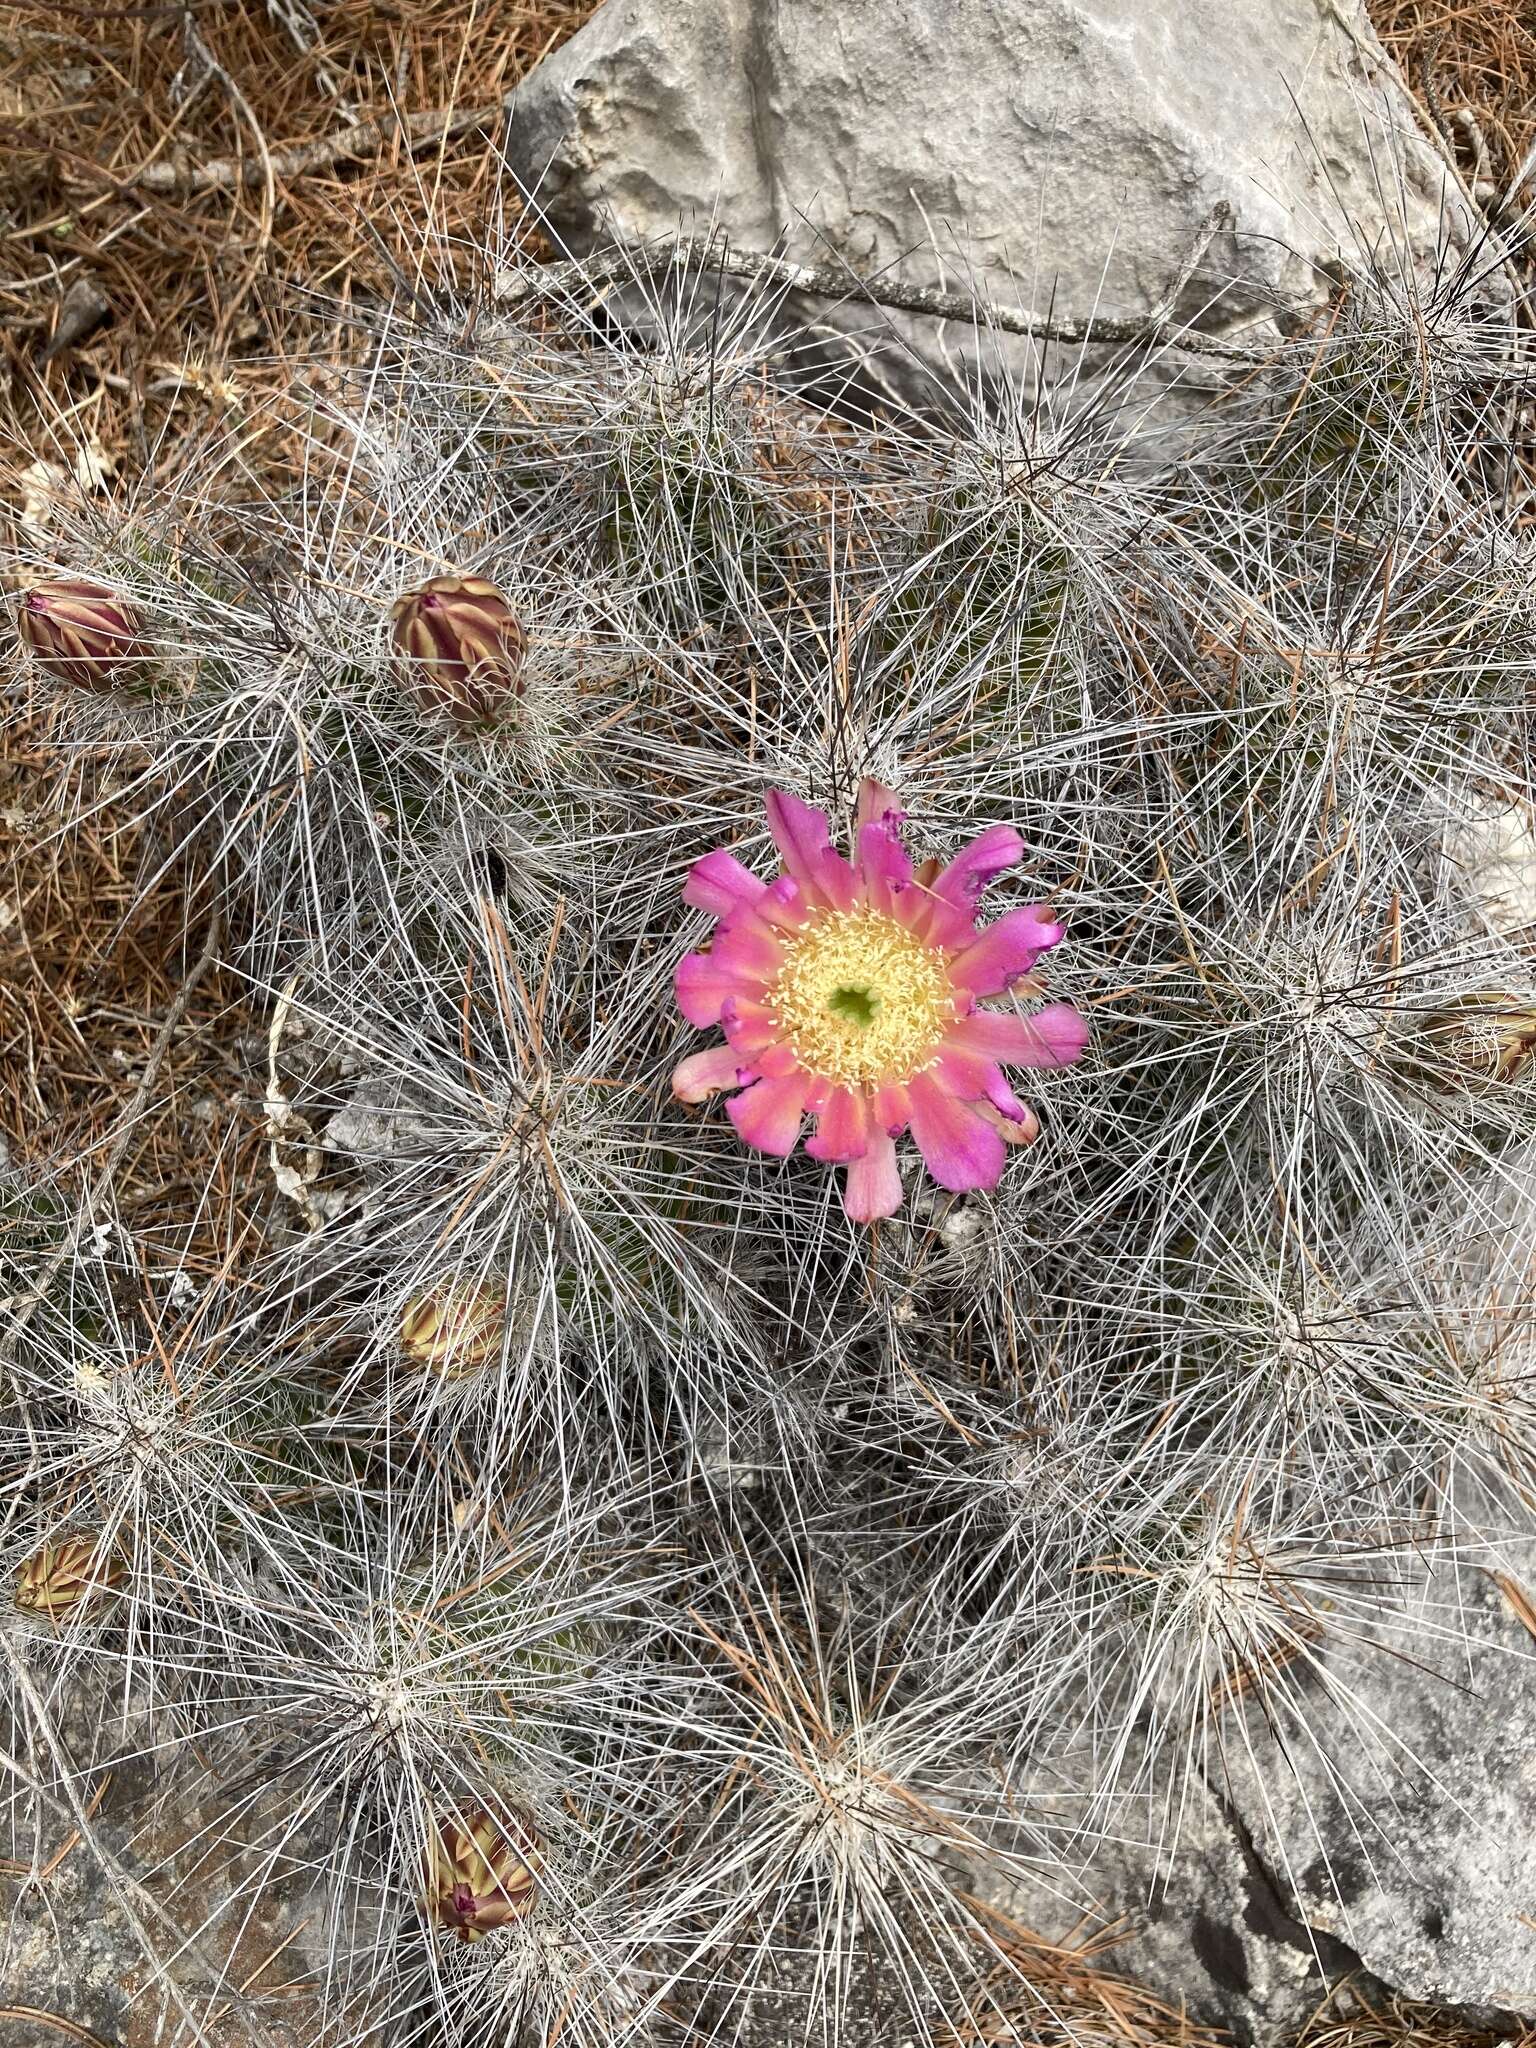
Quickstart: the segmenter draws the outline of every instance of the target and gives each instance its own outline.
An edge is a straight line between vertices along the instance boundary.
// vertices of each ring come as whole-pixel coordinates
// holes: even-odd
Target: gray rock
[[[374,1179],[420,1147],[424,1131],[432,1129],[432,1105],[427,1095],[406,1077],[371,1071],[357,1080],[326,1124],[322,1141],[322,1150],[353,1165],[366,1179]]]
[[[1197,1781],[1183,1811],[1177,1855],[1167,1860],[1132,1834],[1101,1846],[1085,1875],[1106,1921],[1125,1934],[1106,1958],[1106,1965],[1210,2024],[1227,2028],[1240,2043],[1270,2044],[1291,2038],[1354,1959],[1341,1959],[1329,1944],[1318,1945],[1289,1915],[1265,1873],[1253,1860],[1232,1815]]]
[[[1489,930],[1517,938],[1536,924],[1536,819],[1529,806],[1469,792],[1464,809],[1447,826],[1443,847],[1449,864],[1465,875],[1474,906]]]
[[[579,248],[608,229],[633,238],[724,228],[735,246],[954,290],[973,280],[994,300],[1066,317],[1143,317],[1164,302],[1218,205],[1232,214],[1178,297],[1177,314],[1216,330],[1252,322],[1277,304],[1315,303],[1336,260],[1431,251],[1447,217],[1459,233],[1466,218],[1456,176],[1417,127],[1410,100],[1354,0],[927,0],[851,7],[832,0],[609,0],[572,40],[540,65],[521,89],[509,141],[512,163],[557,228]],[[964,372],[973,354],[969,330],[849,305],[831,312],[832,322],[904,334],[928,370]],[[1030,342],[1007,347],[1015,370],[1036,367]]]
[[[1084,1864],[1046,1878],[999,1884],[978,1867],[971,1885],[1012,1918],[1065,1945],[1089,1935],[1108,1942],[1097,1964],[1199,2022],[1226,2029],[1238,2043],[1273,2048],[1293,2039],[1333,1986],[1358,1972],[1357,1958],[1328,1936],[1318,1937],[1300,1922],[1255,1854],[1239,1819],[1196,1773],[1180,1791],[1177,1843],[1148,1838],[1148,1798],[1126,1797],[1109,1816],[1098,1811],[1093,1821],[1105,1831]],[[1162,1799],[1166,1761],[1151,1774],[1153,1803]]]
[[[1536,1543],[1524,1540],[1485,1564],[1439,1559],[1416,1580],[1403,1568],[1401,1598],[1338,1630],[1319,1650],[1320,1673],[1293,1669],[1269,1720],[1258,1698],[1228,1709],[1213,1727],[1205,1770],[1169,1789],[1179,1756],[1131,1756],[1127,1781],[1143,1791],[1092,1817],[1102,1835],[1075,1876],[1094,1921],[1121,1933],[1104,1964],[1200,2020],[1228,2027],[1239,2042],[1277,2048],[1345,1981],[1380,2004],[1395,1996],[1457,2011],[1478,2027],[1536,2014],[1536,1649]],[[1010,1914],[1060,1940],[1071,1930],[1057,1893],[1029,1883],[996,1899]],[[1177,1838],[1151,1839],[1146,1814],[1168,1798],[1177,1812]],[[1483,1506],[1483,1522],[1510,1523],[1495,1503]]]
[[[205,2048],[296,2048],[322,2038],[340,2010],[336,1983],[358,1992],[364,1976],[377,1976],[382,1933],[376,1920],[349,1928],[359,1952],[354,1968],[332,1950],[337,1918],[328,1890],[323,1825],[289,1812],[277,1787],[230,1786],[198,1770],[174,1731],[133,1712],[124,1726],[110,1676],[97,1670],[50,1689],[56,1732],[72,1761],[79,1800],[93,1805],[90,1842],[76,1838],[53,1758],[24,1722],[0,1713],[6,1749],[27,1758],[51,1797],[41,1804],[10,1782],[0,1886],[6,1917],[0,1940],[0,2048],[41,2048],[73,2027],[117,2048],[156,2048],[183,2033],[168,1976],[204,2028]]]
[[[1229,1793],[1262,1861],[1287,1890],[1308,1927],[1347,1943],[1376,1977],[1411,1999],[1529,2016],[1536,2013],[1536,1643],[1515,1612],[1521,1595],[1514,1579],[1468,1568],[1440,1570],[1424,1582],[1421,1611],[1389,1624],[1370,1648],[1348,1656],[1330,1652],[1331,1695],[1308,1699],[1309,1739],[1275,1740],[1251,1725],[1251,1748],[1229,1745]]]

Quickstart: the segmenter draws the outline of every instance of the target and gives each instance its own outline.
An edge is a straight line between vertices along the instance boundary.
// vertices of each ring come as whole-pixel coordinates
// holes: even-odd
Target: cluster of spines
[[[1183,1802],[1235,1726],[1304,1726],[1335,1649],[1368,1650],[1430,1562],[1503,1556],[1526,1532],[1529,1300],[1499,1247],[1521,1218],[1536,1061],[1530,918],[1491,910],[1480,874],[1446,852],[1470,813],[1529,805],[1530,570],[1458,437],[1496,432],[1502,343],[1449,285],[1423,304],[1366,275],[1187,430],[1183,460],[1127,466],[1102,420],[1050,424],[1019,403],[975,420],[848,422],[771,393],[786,348],[751,304],[726,317],[704,288],[653,303],[639,350],[523,280],[524,319],[389,324],[364,375],[312,423],[307,473],[236,548],[200,536],[196,477],[34,568],[29,680],[145,758],[143,793],[225,869],[247,966],[323,1050],[303,1107],[341,1183],[323,1224],[299,1230],[275,1200],[268,1249],[193,1311],[156,1308],[136,1275],[91,1267],[74,1217],[17,1186],[27,1273],[54,1272],[13,1369],[13,1670],[113,1677],[122,1708],[198,1738],[216,1773],[258,1726],[284,1806],[271,1870],[313,1864],[333,1905],[324,2024],[338,2038],[610,2041],[773,2029],[832,2044],[891,2013],[920,2040],[994,2022],[1071,2031],[1071,1993],[985,1904],[1059,1891],[1066,1926],[1096,1832],[1124,1831],[1127,1798],[1162,1787],[1149,1835],[1174,1854]],[[926,852],[1005,820],[1069,926],[1057,982],[1095,1021],[1090,1057],[1046,1094],[1043,1135],[991,1196],[956,1201],[912,1182],[905,1214],[866,1232],[846,1223],[825,1168],[749,1156],[720,1115],[670,1102],[673,964],[699,937],[677,887],[709,846],[758,849],[763,790],[782,782],[847,815],[864,774],[900,790]],[[1020,1788],[1049,1779],[1071,1793],[1038,1817]]]

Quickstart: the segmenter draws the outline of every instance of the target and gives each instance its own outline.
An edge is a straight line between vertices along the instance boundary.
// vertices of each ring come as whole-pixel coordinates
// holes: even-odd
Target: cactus
[[[1457,438],[1495,436],[1503,363],[1470,291],[1356,277],[1327,316],[1213,394],[1171,458],[1122,463],[1107,419],[1043,429],[1020,392],[945,420],[851,421],[775,391],[752,305],[718,321],[659,299],[639,349],[550,296],[531,267],[487,330],[395,308],[377,357],[310,422],[309,475],[230,535],[227,450],[122,517],[81,513],[20,612],[26,703],[48,694],[57,731],[143,750],[142,806],[205,849],[250,983],[319,1051],[293,1102],[328,1186],[281,1174],[260,1230],[174,1302],[89,1254],[71,1209],[0,1189],[17,1294],[44,1273],[4,1394],[21,1658],[66,1676],[110,1670],[155,1719],[145,1750],[194,1746],[235,1827],[252,1727],[266,1788],[326,1871],[328,1973],[319,2042],[721,2042],[1092,2038],[1089,1961],[1019,1930],[1020,1900],[1059,1899],[1061,1935],[1093,1895],[1092,1858],[1142,1799],[1162,1858],[1235,1729],[1256,1758],[1265,1724],[1305,1753],[1317,1700],[1414,1613],[1409,1558],[1516,1567],[1536,1479],[1528,1275],[1506,1247],[1528,1223],[1536,1026],[1531,930],[1454,851],[1476,806],[1531,804],[1532,555],[1504,525],[1496,461],[1456,461]]]

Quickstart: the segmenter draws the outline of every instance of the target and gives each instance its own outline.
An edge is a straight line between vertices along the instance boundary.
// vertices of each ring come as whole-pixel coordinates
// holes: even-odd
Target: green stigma
[[[831,991],[826,1000],[827,1010],[837,1018],[865,1030],[873,1021],[879,1006],[879,999],[868,987],[838,986]]]

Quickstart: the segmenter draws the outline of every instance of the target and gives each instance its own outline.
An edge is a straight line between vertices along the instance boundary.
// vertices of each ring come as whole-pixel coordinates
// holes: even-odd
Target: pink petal
[[[931,1070],[946,1092],[972,1105],[985,1116],[989,1103],[1010,1121],[1023,1122],[1032,1114],[1014,1093],[996,1061],[951,1042],[947,1042]]]
[[[1040,1136],[1040,1124],[1035,1112],[1026,1105],[1018,1105],[1021,1114],[1017,1116],[1006,1115],[990,1103],[978,1101],[974,1106],[978,1114],[994,1125],[1006,1144],[1019,1146],[1033,1144]]]
[[[869,824],[883,824],[893,832],[897,831],[908,815],[897,794],[874,778],[863,778],[860,783],[855,824],[855,839]]]
[[[968,1104],[947,1092],[933,1071],[915,1075],[906,1086],[911,1105],[911,1131],[932,1177],[942,1186],[956,1192],[996,1186],[1006,1160],[1006,1148],[997,1130]]]
[[[996,825],[985,830],[944,867],[934,883],[934,895],[958,909],[972,915],[977,900],[988,884],[1000,874],[1021,861],[1025,853],[1024,842],[1015,829],[1006,825]]]
[[[907,1087],[902,1084],[887,1084],[876,1088],[873,1092],[871,1108],[875,1124],[893,1138],[900,1135],[907,1127],[911,1118],[911,1105]]]
[[[741,1139],[753,1148],[773,1156],[788,1156],[795,1148],[813,1084],[812,1077],[798,1069],[785,1077],[759,1080],[727,1103],[728,1113]]]
[[[795,932],[804,924],[809,912],[798,884],[791,875],[779,875],[753,904],[738,910],[730,921],[734,924],[743,916],[751,916],[758,924],[778,933]]]
[[[1074,1063],[1082,1054],[1090,1033],[1087,1019],[1069,1004],[1055,1003],[1029,1015],[1000,1012],[977,1012],[957,1021],[946,1034],[945,1052],[952,1048],[1012,1064],[1040,1068],[1063,1067]]]
[[[800,1069],[800,1062],[791,1043],[777,1040],[765,1045],[754,1057],[751,1063],[755,1071],[764,1078],[778,1078]],[[733,1037],[732,1044],[738,1058],[742,1057]]]
[[[742,1058],[753,1061],[782,1042],[780,1023],[771,1007],[751,992],[743,989],[731,993],[723,1004],[719,1020],[732,1046]]]
[[[709,950],[719,969],[734,976],[738,982],[760,990],[777,975],[782,965],[782,939],[749,909],[719,927]]]
[[[917,936],[930,946],[957,953],[971,943],[977,935],[974,915],[962,913],[933,895],[930,888],[918,880],[891,903],[892,912]]]
[[[734,995],[743,991],[740,976],[721,964],[710,951],[686,955],[675,969],[675,988],[678,1005],[688,1022],[698,1028],[706,1028],[721,1023],[725,1004]]]
[[[987,1087],[987,1100],[994,1110],[1000,1110],[1011,1124],[1023,1124],[1032,1113],[1018,1098],[1004,1077],[1001,1069],[997,1069],[997,1079]],[[985,1111],[985,1105],[977,1095],[977,1108]]]
[[[891,914],[927,946],[935,946],[947,952],[960,952],[978,935],[974,922],[938,899],[930,886],[922,880],[922,868],[918,868],[908,886],[891,894]]]
[[[985,1116],[989,1105],[997,1110],[1003,1118],[1012,1123],[1025,1123],[1032,1118],[1033,1112],[1018,1098],[999,1069],[993,1069],[993,1076],[985,1090],[985,1100],[981,1097],[973,1098],[975,1108]]]
[[[720,1090],[742,1086],[754,1078],[752,1069],[742,1065],[736,1050],[725,1045],[694,1054],[680,1062],[672,1077],[672,1092],[678,1101],[696,1105]]]
[[[976,938],[976,912],[979,895],[991,880],[1024,857],[1024,842],[1012,827],[1001,825],[989,828],[968,845],[955,859],[929,876],[921,886],[920,902],[903,907],[904,921],[930,943],[951,951],[963,948]]]
[[[836,1089],[819,1115],[815,1133],[805,1141],[808,1155],[824,1161],[845,1162],[863,1157],[874,1135],[867,1097],[848,1089]]]
[[[703,910],[717,917],[726,917],[738,908],[756,903],[768,886],[725,849],[716,849],[693,864],[682,890],[683,901],[691,907]]]
[[[858,864],[866,902],[876,911],[889,911],[898,895],[907,889],[912,879],[912,862],[894,828],[883,820],[864,824],[858,832]]]
[[[965,1101],[973,1101],[989,1095],[994,1087],[1003,1085],[1002,1071],[995,1059],[960,1042],[956,1033],[951,1031],[931,1069],[945,1092]]]
[[[1041,905],[1029,905],[1010,911],[986,928],[950,962],[950,975],[956,985],[979,997],[1001,993],[1031,969],[1040,956],[1060,941],[1065,928],[1047,918]]]
[[[832,847],[827,814],[785,791],[769,791],[765,803],[770,831],[789,874],[797,881],[812,906],[847,910],[857,898],[854,868]]]
[[[846,1213],[854,1222],[867,1223],[895,1214],[901,1205],[903,1190],[897,1165],[894,1141],[886,1133],[873,1133],[864,1156],[849,1163],[846,1174],[844,1202]]]

